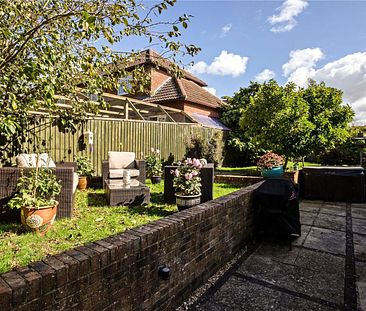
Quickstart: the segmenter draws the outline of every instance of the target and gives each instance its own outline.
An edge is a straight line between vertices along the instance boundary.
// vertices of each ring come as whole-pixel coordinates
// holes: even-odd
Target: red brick
[[[0,310],[6,311],[11,309],[12,301],[12,290],[8,284],[0,277]]]
[[[18,273],[24,278],[27,284],[27,301],[31,301],[31,300],[35,299],[41,295],[41,289],[42,276],[36,271],[27,267],[17,268]]]
[[[26,300],[27,285],[23,277],[15,271],[10,271],[12,272],[8,272],[1,275],[2,279],[7,283],[12,290],[12,303],[14,306],[19,305],[25,302]]]
[[[50,291],[56,288],[56,271],[48,265],[42,262],[38,262],[30,264],[30,267],[38,272],[42,277],[42,282],[41,280],[42,286],[42,295],[44,295]]]

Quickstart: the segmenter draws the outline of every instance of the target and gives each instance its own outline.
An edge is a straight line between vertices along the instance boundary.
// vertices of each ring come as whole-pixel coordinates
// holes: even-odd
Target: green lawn
[[[43,239],[29,232],[25,232],[21,225],[17,223],[0,223],[0,272],[5,272],[17,266],[22,266],[34,261],[40,260],[48,254],[55,254],[74,247],[92,242],[123,231],[127,229],[139,226],[166,216],[178,211],[176,206],[163,204],[163,183],[156,185],[146,182],[151,189],[151,203],[145,207],[109,207],[106,202],[103,190],[99,189],[97,190],[91,189],[86,192],[78,192],[76,196],[74,215],[73,219],[63,219],[55,222],[54,226]],[[228,194],[240,188],[226,184],[214,183],[214,198]]]

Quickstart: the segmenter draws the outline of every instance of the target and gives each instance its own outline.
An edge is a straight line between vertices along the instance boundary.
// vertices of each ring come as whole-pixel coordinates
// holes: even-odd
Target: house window
[[[132,75],[128,75],[124,77],[119,79],[119,87],[117,91],[117,95],[123,95],[128,93],[124,90],[126,89],[131,90],[132,88]]]

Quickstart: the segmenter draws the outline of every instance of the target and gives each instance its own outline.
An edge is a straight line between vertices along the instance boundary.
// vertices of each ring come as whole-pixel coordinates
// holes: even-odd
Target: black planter
[[[151,179],[152,184],[159,184],[161,182],[162,178],[161,176],[152,176]]]

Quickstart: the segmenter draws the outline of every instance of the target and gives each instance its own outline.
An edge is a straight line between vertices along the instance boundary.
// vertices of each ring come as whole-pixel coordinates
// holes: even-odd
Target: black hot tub
[[[300,181],[301,197],[306,199],[358,203],[365,202],[365,178],[364,169],[361,167],[304,167],[301,173]]]

